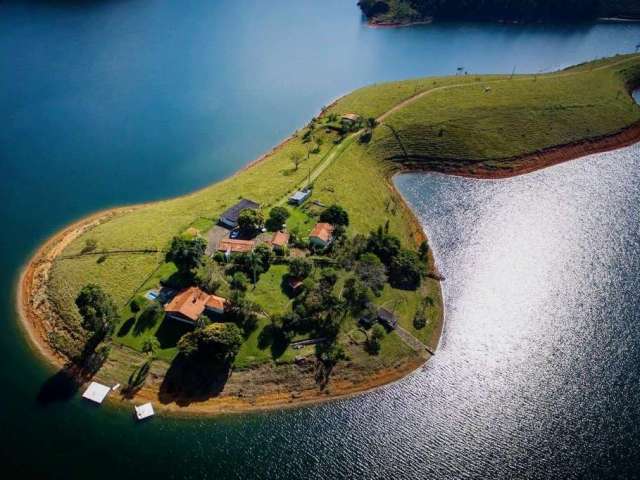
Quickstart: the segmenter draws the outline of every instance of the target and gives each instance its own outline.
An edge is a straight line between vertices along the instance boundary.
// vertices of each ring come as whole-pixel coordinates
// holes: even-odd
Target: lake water
[[[351,400],[290,411],[199,420],[160,418],[137,426],[126,412],[108,408],[95,409],[76,399],[43,407],[35,399],[50,371],[31,353],[17,325],[13,301],[18,270],[41,241],[68,222],[99,208],[178,195],[223,178],[277,143],[338,95],[364,84],[416,76],[451,74],[461,65],[470,72],[542,72],[601,56],[632,51],[640,38],[640,24],[511,26],[459,23],[400,29],[370,29],[363,25],[354,0],[98,0],[4,0],[0,5],[0,223],[5,228],[0,238],[0,382],[0,424],[3,473],[19,467],[24,478],[139,478],[344,477],[515,478],[633,477],[640,467],[639,332],[639,148],[584,159],[516,179],[486,182],[427,175],[405,175],[396,180],[428,230],[446,280],[447,325],[439,353],[428,366],[400,383]]]

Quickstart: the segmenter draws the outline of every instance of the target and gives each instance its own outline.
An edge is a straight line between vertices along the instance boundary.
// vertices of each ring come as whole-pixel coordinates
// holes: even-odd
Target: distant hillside
[[[361,0],[357,3],[371,23],[384,24],[402,24],[432,20],[471,20],[494,21],[529,22],[577,21],[594,19],[603,17],[640,18],[640,0],[566,0],[559,2],[555,0]]]

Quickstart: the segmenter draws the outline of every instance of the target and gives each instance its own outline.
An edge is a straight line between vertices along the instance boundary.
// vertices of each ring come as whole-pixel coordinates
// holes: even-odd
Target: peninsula
[[[640,3],[636,0],[568,0],[560,3],[552,0],[535,0],[531,1],[517,0],[489,0],[480,2],[467,0],[361,0],[357,3],[370,24],[381,26],[399,26],[443,20],[492,21],[514,23],[591,21],[599,18],[636,20],[640,19]]]
[[[423,230],[390,181],[394,174],[410,169],[487,178],[501,178],[520,174],[592,153],[616,148],[640,141],[640,110],[630,93],[640,82],[640,55],[628,55],[599,60],[545,75],[464,75],[417,79],[366,86],[339,99],[277,147],[230,178],[189,195],[165,201],[109,210],[76,222],[47,241],[26,266],[21,277],[18,299],[23,324],[32,342],[49,361],[81,383],[90,379],[123,386],[118,394],[123,400],[152,401],[157,408],[179,412],[210,414],[297,405],[357,393],[397,380],[422,365],[436,351],[444,321],[441,277]]]

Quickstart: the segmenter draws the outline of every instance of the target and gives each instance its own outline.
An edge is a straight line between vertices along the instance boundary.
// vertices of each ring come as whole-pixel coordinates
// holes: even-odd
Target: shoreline
[[[617,132],[610,134],[574,142],[559,146],[549,147],[534,153],[498,160],[510,164],[508,168],[488,166],[484,161],[469,161],[463,165],[445,164],[451,159],[423,159],[419,162],[406,164],[396,167],[396,174],[418,172],[437,173],[478,179],[493,180],[506,179],[530,173],[590,155],[617,150],[640,142],[640,121]]]
[[[430,25],[436,23],[450,23],[454,22],[475,23],[493,23],[501,25],[545,25],[553,22],[536,21],[528,22],[514,20],[496,19],[479,19],[437,20],[431,16],[426,19],[411,21],[385,21],[377,22],[373,19],[367,19],[366,23],[367,27],[376,29],[414,27],[412,26]],[[640,17],[599,17],[587,22],[581,22],[577,21],[574,23],[635,23],[640,22]]]

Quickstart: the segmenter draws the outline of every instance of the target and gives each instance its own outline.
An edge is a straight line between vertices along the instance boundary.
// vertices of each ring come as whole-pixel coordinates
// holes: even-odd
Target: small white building
[[[91,382],[89,386],[82,395],[82,397],[98,404],[101,404],[111,390],[111,388],[107,386],[100,384],[96,382]]]
[[[137,420],[143,420],[145,419],[153,416],[155,412],[151,403],[147,403],[139,406],[135,406],[135,412]]]

